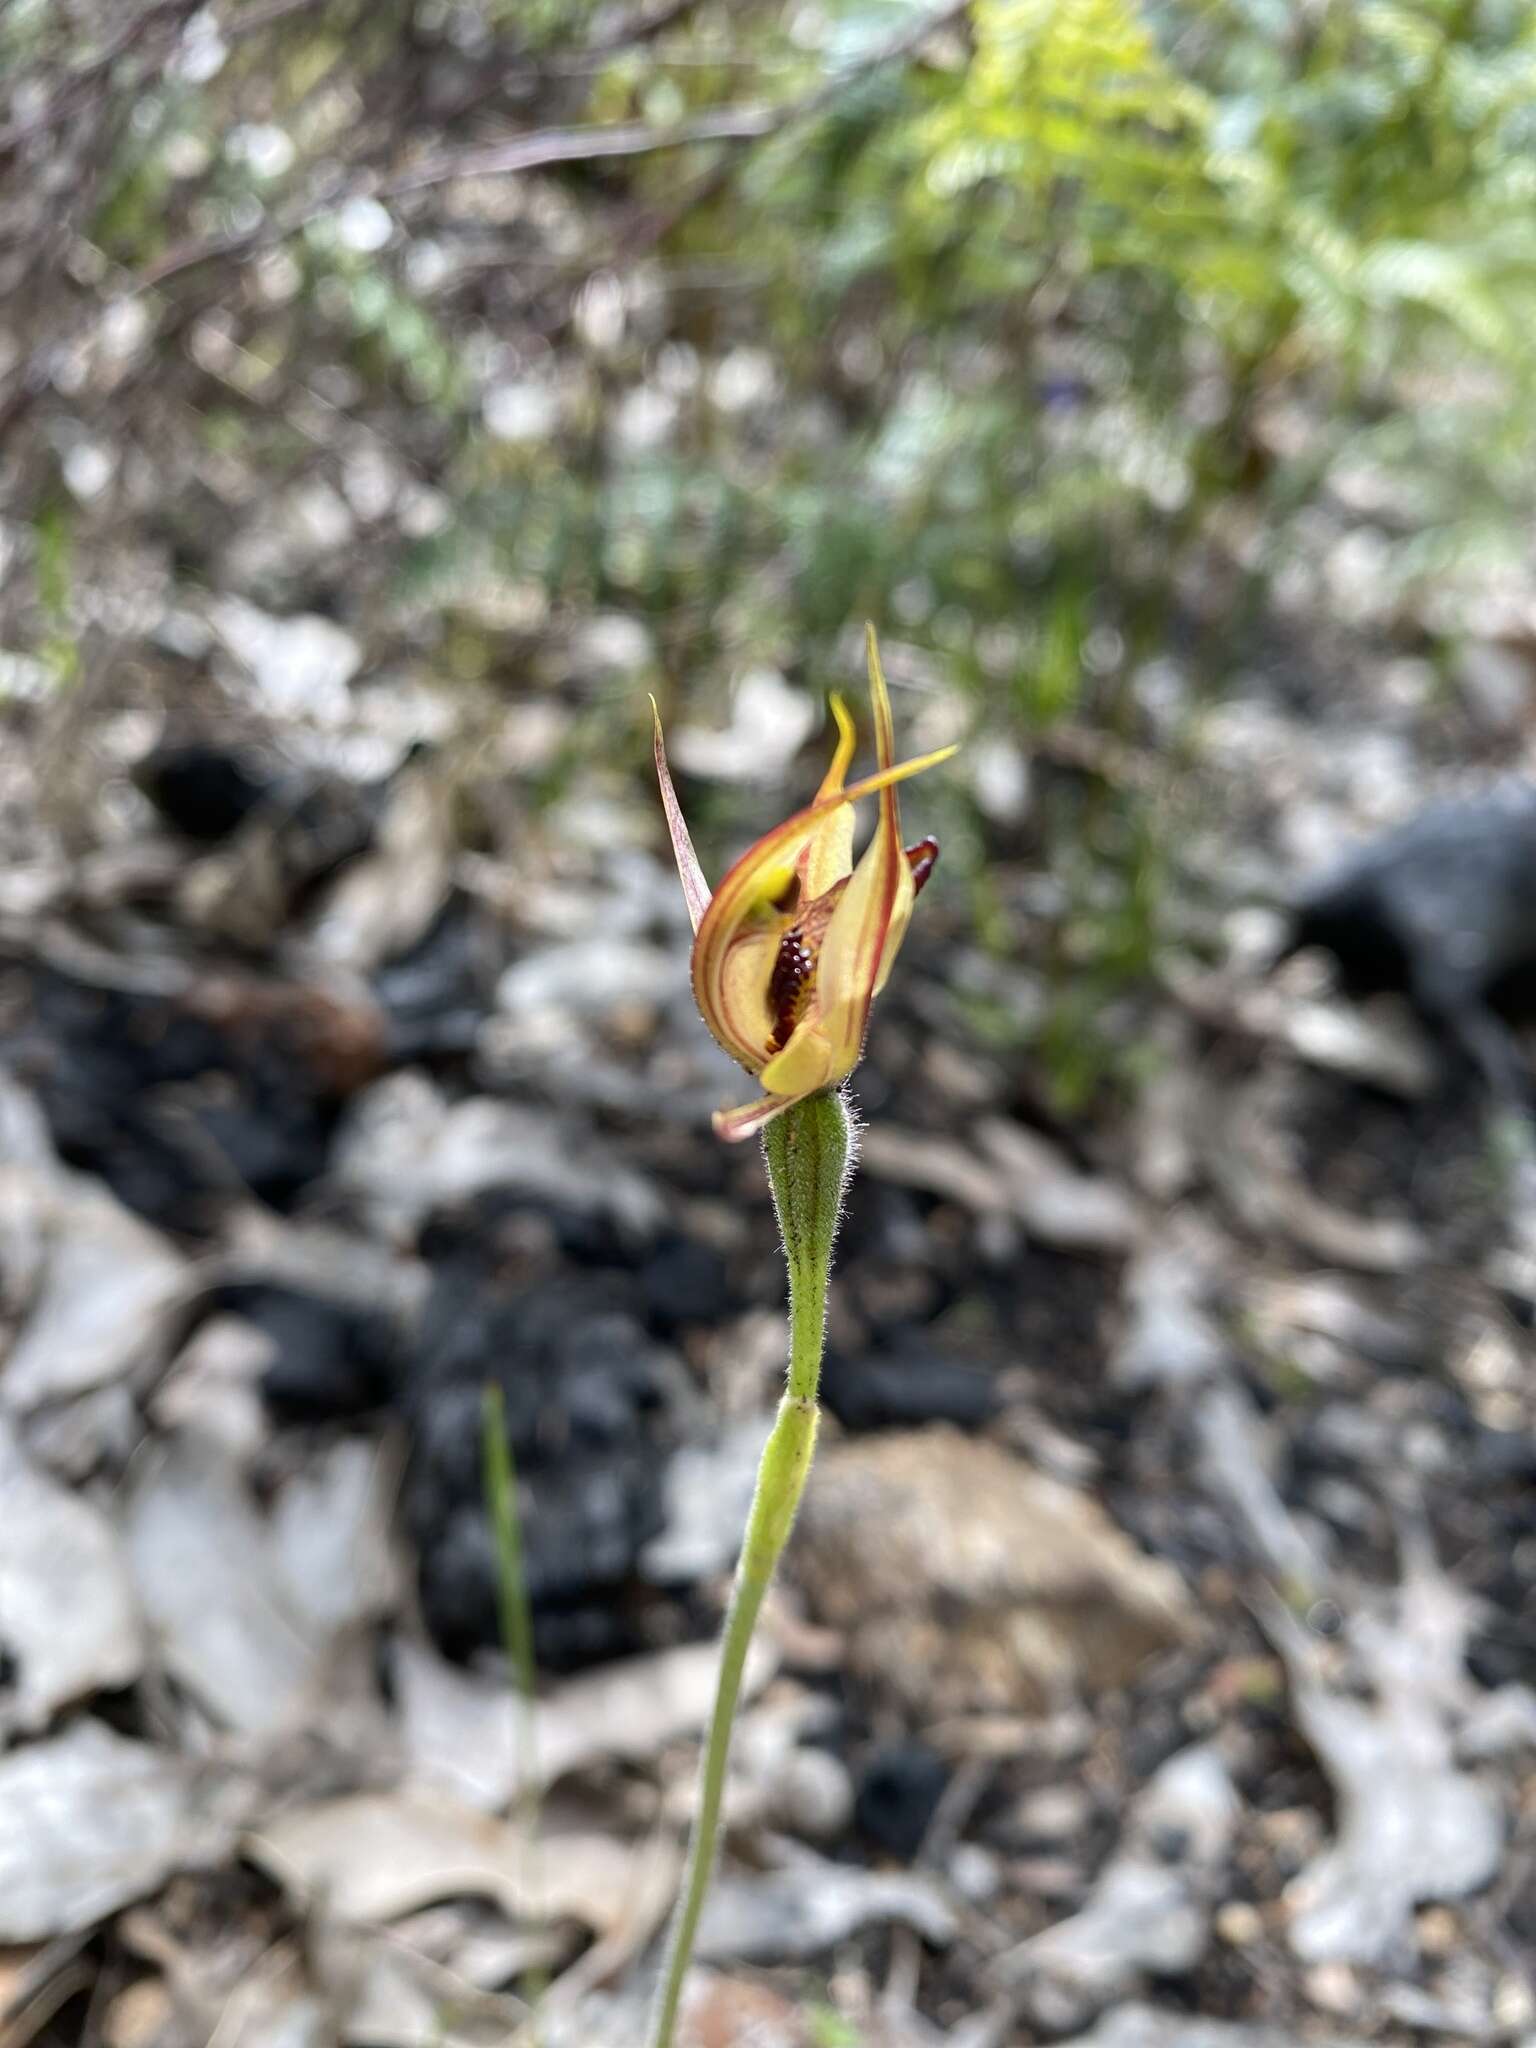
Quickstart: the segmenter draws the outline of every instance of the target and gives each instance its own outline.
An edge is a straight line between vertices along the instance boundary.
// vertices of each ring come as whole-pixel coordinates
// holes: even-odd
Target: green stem
[[[730,1741],[749,1646],[760,1608],[789,1535],[811,1465],[820,1414],[817,1403],[832,1252],[853,1151],[851,1116],[841,1096],[824,1092],[790,1108],[764,1130],[763,1148],[788,1267],[791,1341],[787,1388],[763,1452],[724,1631],[716,1696],[702,1762],[699,1800],[684,1878],[650,2030],[648,2048],[672,2048],[681,1997],[715,1860]]]

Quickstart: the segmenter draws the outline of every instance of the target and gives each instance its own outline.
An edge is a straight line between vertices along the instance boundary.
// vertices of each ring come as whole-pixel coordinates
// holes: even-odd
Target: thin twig
[[[197,10],[201,0],[157,0],[140,14],[124,22],[93,57],[68,74],[63,84],[35,113],[0,131],[0,154],[7,154],[32,137],[53,127],[75,104],[92,81],[113,68],[148,33],[166,19],[189,19]]]
[[[613,54],[654,38],[673,26],[699,5],[701,0],[661,0],[661,4],[617,22],[607,31],[583,46],[582,54],[588,56]]]
[[[250,253],[280,243],[356,198],[392,199],[464,178],[507,176],[555,165],[652,154],[718,142],[741,144],[764,140],[820,113],[853,84],[912,53],[931,36],[967,13],[971,0],[952,0],[867,58],[841,70],[811,92],[780,106],[764,105],[728,108],[662,129],[636,123],[546,129],[478,149],[444,153],[389,175],[373,174],[313,198],[254,229],[175,247],[138,275],[135,287],[144,290],[218,257]]]

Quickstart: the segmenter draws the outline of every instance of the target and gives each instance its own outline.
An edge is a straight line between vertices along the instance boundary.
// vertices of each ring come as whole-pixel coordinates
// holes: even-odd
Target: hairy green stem
[[[852,1162],[854,1125],[843,1098],[824,1092],[790,1108],[765,1129],[762,1144],[788,1267],[790,1319],[788,1385],[763,1452],[723,1635],[717,1691],[701,1767],[699,1800],[686,1868],[649,2035],[649,2048],[672,2048],[681,1996],[716,1855],[729,1746],[748,1651],[759,1611],[792,1527],[812,1460],[819,1416],[818,1395],[830,1268],[844,1190]]]

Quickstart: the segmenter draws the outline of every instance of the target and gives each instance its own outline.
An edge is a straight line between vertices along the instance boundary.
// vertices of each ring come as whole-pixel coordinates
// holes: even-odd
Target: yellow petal
[[[873,993],[877,995],[883,990],[908,928],[916,896],[916,892],[911,872],[903,855],[896,893],[876,973]]]
[[[784,920],[777,919],[758,930],[749,930],[733,938],[725,952],[718,981],[719,1008],[716,1035],[726,1050],[755,1073],[762,1064],[773,1033],[773,1022],[768,1003],[769,984],[780,945]]]
[[[880,660],[876,635],[872,624],[866,622],[866,646],[870,686],[875,718],[878,762],[883,770],[894,760],[894,736],[892,712],[885,678]]]
[[[839,735],[832,762],[816,794],[819,799],[843,793],[846,773],[852,758],[856,737],[854,724],[845,702],[839,693],[832,693],[828,700]]]
[[[803,901],[815,900],[845,878],[851,872],[854,818],[851,808],[841,807],[833,810],[814,830],[797,862]],[[855,727],[842,698],[834,693],[829,700],[839,736],[834,756],[817,794],[818,801],[842,794],[855,743]]]
[[[835,1073],[839,1079],[850,1073],[860,1057],[882,958],[897,905],[901,878],[889,859],[883,836],[879,831],[858,864],[828,924],[817,967],[816,1000],[818,1014],[832,1049]]]
[[[723,1048],[756,1073],[772,1054],[765,1037],[761,1044],[749,1045],[739,1025],[740,987],[726,987],[727,963],[733,943],[755,927],[773,930],[773,906],[782,887],[782,871],[798,859],[814,829],[830,814],[945,760],[956,750],[951,747],[889,767],[812,803],[763,836],[734,863],[712,895],[700,921],[691,960],[694,995],[704,1020]]]
[[[813,1015],[801,1019],[783,1046],[762,1069],[760,1079],[770,1093],[800,1096],[825,1086],[834,1078],[832,1047],[818,1019]]]
[[[838,1078],[850,1072],[861,1055],[871,1004],[905,931],[915,891],[901,843],[899,808],[894,786],[887,783],[880,791],[880,814],[875,833],[830,920],[818,963],[817,990],[818,1008],[832,1048]],[[868,626],[866,636],[878,759],[883,773],[894,759],[894,734],[891,707],[873,627]]]
[[[693,930],[697,932],[710,898],[708,885],[696,856],[691,837],[675,792],[666,757],[662,729],[656,699],[650,698],[653,714],[653,753],[668,830]]]

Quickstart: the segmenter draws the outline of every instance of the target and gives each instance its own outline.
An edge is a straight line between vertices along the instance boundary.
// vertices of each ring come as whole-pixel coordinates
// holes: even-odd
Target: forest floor
[[[738,1083],[691,1010],[685,921],[648,778],[588,759],[552,799],[540,785],[573,720],[561,690],[430,692],[383,673],[334,620],[168,597],[134,643],[62,692],[8,704],[0,797],[0,1290],[6,1349],[0,1372],[0,2039],[131,2048],[313,2044],[631,2043],[676,1873],[736,1532],[783,1361],[782,1282],[758,1156],[714,1141],[707,1118]],[[1536,1576],[1532,1225],[1481,1093],[1393,1000],[1350,1004],[1315,953],[1273,966],[1295,877],[1531,743],[1502,699],[1445,698],[1415,662],[1355,663],[1333,650],[1248,667],[1210,708],[1190,704],[1171,661],[1147,667],[1135,742],[1055,731],[1034,755],[991,741],[974,821],[996,899],[1053,913],[1040,816],[1154,785],[1168,869],[1151,966],[1086,1021],[1135,1071],[1069,1113],[1041,1044],[1059,976],[982,944],[968,891],[926,894],[855,1084],[866,1129],[834,1282],[824,1445],[750,1679],[688,2041],[694,2046],[1074,2042],[1093,2048],[1278,2048],[1284,2043],[1536,2042]],[[500,1386],[517,1470],[541,1686],[531,1723],[512,1704],[481,1480],[484,1385]],[[765,764],[757,737],[681,732],[678,759],[738,777],[742,838],[810,782],[813,743]],[[624,697],[622,636],[607,629],[611,703]],[[924,734],[948,715],[930,681]]]

